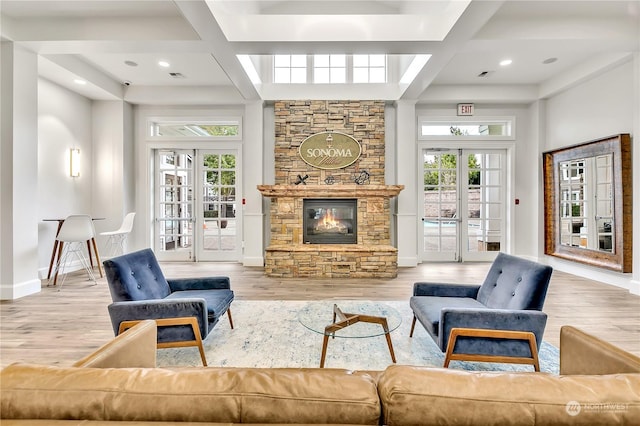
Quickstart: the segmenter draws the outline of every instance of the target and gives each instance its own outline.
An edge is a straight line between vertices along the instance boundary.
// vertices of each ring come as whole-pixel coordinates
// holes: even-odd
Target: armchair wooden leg
[[[207,367],[207,361],[203,346],[202,339],[198,323],[196,317],[179,317],[175,318],[155,319],[156,323],[158,327],[164,327],[180,325],[190,325],[192,328],[194,336],[194,340],[190,340],[169,342],[157,343],[157,348],[160,349],[165,348],[188,347],[197,346],[202,360],[203,366]],[[130,321],[124,321],[120,323],[118,334],[120,334],[129,328],[130,328],[143,320],[132,320]]]
[[[234,327],[231,313],[230,306],[227,310],[228,319],[230,324],[230,328],[233,329]]]
[[[443,367],[447,369],[451,360],[487,362],[509,363],[528,364],[533,366],[536,372],[540,372],[538,353],[535,335],[531,332],[504,330],[476,329],[463,328],[453,328],[450,333]],[[524,340],[528,342],[531,355],[531,357],[516,357],[492,355],[462,354],[453,352],[458,337],[473,337],[499,339]]]
[[[409,337],[412,337],[413,335],[416,322],[416,317],[414,314],[413,318],[410,333]]]

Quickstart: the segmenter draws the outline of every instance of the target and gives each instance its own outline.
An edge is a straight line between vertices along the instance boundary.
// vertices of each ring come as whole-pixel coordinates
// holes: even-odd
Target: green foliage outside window
[[[424,162],[424,182],[425,190],[437,190],[437,187],[448,186],[455,186],[456,182],[457,154],[443,154],[434,156],[433,159]],[[480,185],[480,173],[478,161],[475,155],[468,155],[468,185]],[[430,171],[429,169],[435,169]]]
[[[200,125],[199,127],[207,132],[210,136],[238,136],[239,125]]]
[[[203,164],[207,171],[205,174],[205,185],[210,187],[215,194],[219,188],[219,198],[218,202],[209,204],[209,208],[214,210],[205,209],[205,217],[218,217],[218,209],[221,210],[221,217],[233,217],[233,206],[229,203],[235,201],[236,168],[236,156],[229,154],[208,154],[203,157]],[[221,221],[221,227],[226,226],[226,221]]]

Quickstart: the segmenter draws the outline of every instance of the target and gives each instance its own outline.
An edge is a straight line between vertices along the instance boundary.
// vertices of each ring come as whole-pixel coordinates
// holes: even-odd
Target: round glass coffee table
[[[357,301],[314,301],[307,304],[302,308],[298,315],[299,322],[309,330],[323,335],[323,344],[320,364],[320,368],[324,367],[329,338],[365,338],[385,335],[392,361],[396,361],[390,334],[401,325],[402,319],[398,311],[383,302]]]

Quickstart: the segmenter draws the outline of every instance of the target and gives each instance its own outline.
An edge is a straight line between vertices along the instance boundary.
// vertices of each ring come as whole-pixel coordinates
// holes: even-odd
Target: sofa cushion
[[[375,379],[369,375],[334,369],[279,369],[199,368],[175,370],[159,369],[114,369],[74,368],[13,364],[0,371],[0,410],[3,419],[74,419],[127,421],[173,421],[247,423],[273,423],[378,424],[381,410]]]
[[[17,419],[4,419],[2,422],[2,426],[176,426],[176,422],[158,422],[136,421],[127,421],[117,422],[98,420],[35,420],[29,419],[25,420]],[[179,426],[232,426],[232,423],[192,422],[180,422]],[[260,425],[252,425],[256,426]]]
[[[385,423],[390,426],[431,425],[583,425],[634,424],[640,416],[640,374],[589,376],[558,376],[541,373],[472,372],[437,368],[402,366],[389,366],[380,377],[378,384]]]
[[[410,298],[410,306],[415,316],[425,328],[432,336],[437,337],[439,333],[439,324],[441,320],[441,312],[443,308],[463,308],[486,309],[484,305],[472,298],[448,297],[426,296],[414,296]]]
[[[570,326],[562,326],[560,334],[560,373],[565,375],[576,374],[602,374],[625,373],[640,373],[640,358],[592,335]]]
[[[141,367],[151,368],[156,366],[157,346],[157,326],[155,320],[146,320],[137,324],[116,337],[95,351],[75,363],[73,367],[108,368]]]

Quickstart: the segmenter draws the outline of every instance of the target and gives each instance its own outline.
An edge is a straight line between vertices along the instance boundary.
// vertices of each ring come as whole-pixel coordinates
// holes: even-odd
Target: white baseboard
[[[415,267],[418,265],[418,261],[417,257],[398,257],[397,263],[399,268],[400,267]]]
[[[41,290],[41,282],[38,278],[20,283],[10,284],[0,284],[0,300],[12,300],[40,292]]]
[[[260,257],[246,257],[246,255],[243,259],[243,266],[258,267],[264,267],[264,257],[258,256]]]
[[[636,280],[631,280],[630,283],[629,288],[629,292],[635,295],[639,295],[640,297],[640,281]]]

